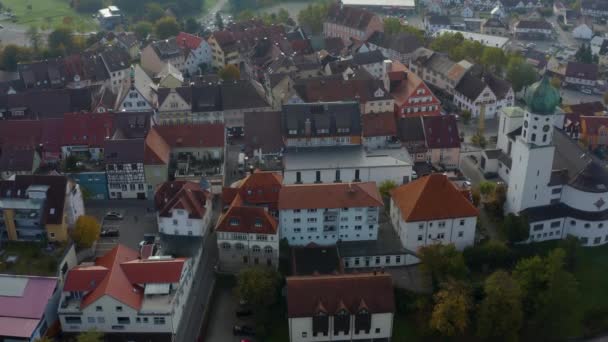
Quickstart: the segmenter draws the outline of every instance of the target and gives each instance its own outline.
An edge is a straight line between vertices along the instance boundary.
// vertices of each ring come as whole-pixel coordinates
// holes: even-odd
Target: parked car
[[[115,211],[110,211],[105,214],[105,219],[108,220],[122,220],[123,218],[122,214],[119,213]]]
[[[581,92],[585,94],[591,95],[593,94],[592,90],[587,88],[583,88],[582,90],[581,88]]]
[[[252,315],[252,310],[248,308],[238,308],[236,312],[236,316],[239,318],[248,316]]]
[[[110,229],[103,229],[100,234],[101,237],[119,237],[120,235],[120,233],[118,229],[114,229],[112,228]]]
[[[253,328],[249,326],[243,325],[235,325],[233,328],[233,335],[238,336],[254,336],[255,332]]]
[[[144,238],[139,244],[140,248],[144,246],[144,245],[153,244],[155,243],[156,237],[154,234],[144,234]]]

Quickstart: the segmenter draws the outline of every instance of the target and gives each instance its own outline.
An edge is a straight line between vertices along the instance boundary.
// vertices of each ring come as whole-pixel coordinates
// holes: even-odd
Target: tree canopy
[[[319,3],[317,4],[310,4],[304,9],[299,12],[298,17],[298,22],[302,25],[309,26],[313,33],[317,34],[323,32],[323,24],[327,16],[329,8],[326,3]]]
[[[526,216],[520,216],[510,213],[506,215],[502,223],[501,228],[502,232],[509,242],[513,243],[523,241],[528,239],[529,235],[529,225],[525,217]]]
[[[179,33],[180,27],[175,18],[171,17],[163,17],[156,22],[155,27],[156,33],[159,39],[165,39],[170,37],[175,36]]]
[[[424,272],[430,276],[434,289],[437,289],[439,284],[450,279],[463,279],[469,273],[464,260],[462,253],[457,250],[453,244],[432,244],[430,245],[421,247],[418,251],[418,254],[421,262],[420,266],[423,272]]]
[[[91,216],[83,215],[77,219],[73,233],[73,237],[76,242],[81,246],[86,248],[91,247],[94,242],[99,239],[100,231],[100,225],[95,217]]]
[[[514,91],[517,92],[525,87],[534,83],[537,79],[537,73],[535,69],[529,64],[525,62],[521,56],[513,55],[508,59],[506,73],[507,79],[512,85]]]
[[[230,81],[239,80],[240,78],[240,71],[238,67],[232,64],[229,64],[219,70],[218,74],[221,79],[225,81]]]
[[[469,287],[464,283],[453,280],[449,280],[441,284],[441,288],[434,296],[434,305],[431,316],[430,323],[431,328],[438,331],[444,336],[452,336],[464,333],[468,326],[469,322],[469,313],[472,308],[472,302],[471,293]]]
[[[505,271],[500,270],[495,272],[486,279],[484,285],[484,296],[478,314],[478,336],[488,340],[517,341],[519,332],[521,328],[523,320],[523,313],[521,303],[521,290],[517,282]]]
[[[237,278],[237,286],[236,291],[240,299],[244,300],[255,306],[267,306],[272,305],[276,301],[279,282],[279,275],[275,270],[261,267],[250,267],[240,271]]]

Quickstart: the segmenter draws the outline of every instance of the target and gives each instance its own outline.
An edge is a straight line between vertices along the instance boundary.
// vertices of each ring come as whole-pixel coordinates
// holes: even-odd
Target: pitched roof
[[[341,183],[319,184],[291,185],[286,185],[282,187],[279,195],[279,210],[293,209],[314,208],[318,209],[327,208],[373,207],[381,207],[383,204],[382,199],[374,182],[366,182],[362,183]]]
[[[498,99],[504,99],[508,93],[512,88],[511,84],[507,81],[503,79],[499,78],[492,74],[484,74],[484,80],[489,87],[497,98]]]
[[[588,102],[568,105],[564,106],[564,110],[569,113],[575,113],[586,116],[593,116],[597,113],[606,111],[606,107],[604,105],[601,101],[595,101],[591,102]]]
[[[398,61],[393,61],[389,70],[387,70],[391,83],[391,87],[390,92],[397,104],[401,105],[406,103],[410,96],[418,89],[423,88],[432,94],[431,90],[426,85],[423,80]],[[436,97],[433,94],[433,101],[439,103]]]
[[[222,106],[223,110],[245,109],[254,108],[269,107],[265,99],[258,92],[250,81],[244,80],[239,80],[232,82],[225,82],[220,85],[221,91]]]
[[[131,58],[127,50],[119,46],[116,45],[105,48],[101,53],[101,57],[110,72],[113,72],[123,70],[129,68]]]
[[[216,231],[244,233],[271,234],[275,234],[277,231],[277,222],[264,207],[244,206],[240,197],[238,194],[233,201],[228,211],[221,216],[216,227]]]
[[[441,115],[439,116],[424,116],[423,119],[427,147],[432,148],[460,148],[460,139],[457,122],[453,115]]]
[[[145,141],[143,162],[147,165],[166,165],[169,163],[170,155],[170,147],[167,143],[154,127],[147,135]]]
[[[133,163],[144,162],[144,149],[145,143],[144,139],[112,139],[110,140],[106,140],[104,144],[104,153],[105,163],[108,164]]]
[[[206,210],[205,206],[208,199],[206,191],[202,190],[198,184],[194,182],[184,181],[172,181],[161,184],[156,191],[154,199],[156,208],[159,216],[166,217],[172,217],[171,210],[178,209],[182,209],[187,211],[190,218],[201,219],[205,216]]]
[[[188,86],[189,87],[166,88],[158,88],[157,93],[158,103],[160,107],[170,94],[174,92],[182,99],[187,103],[191,105],[192,97],[192,87]],[[174,68],[171,63],[166,64],[167,68]]]
[[[375,31],[368,39],[368,42],[377,46],[387,49],[393,50],[404,54],[408,54],[423,46],[423,42],[417,36],[410,33],[404,32],[397,33],[393,34],[388,34],[379,31]]]
[[[283,105],[282,114],[283,135],[291,137],[314,136],[326,134],[331,136],[342,135],[360,135],[361,131],[360,108],[358,102],[326,102],[324,103],[315,103],[289,104]],[[327,130],[327,133],[319,133],[321,130]],[[296,131],[296,134],[288,134],[291,132]],[[338,129],[348,129],[345,132]],[[307,121],[309,124],[307,129]]]
[[[393,112],[384,112],[382,113],[371,113],[362,115],[362,137],[387,136],[397,136],[397,130],[395,118]]]
[[[344,309],[351,314],[357,314],[363,302],[370,313],[387,313],[395,311],[392,277],[389,273],[363,274],[321,275],[287,277],[287,286],[288,317],[311,317],[317,313],[319,306],[325,309],[327,314],[332,315],[336,314],[340,309]]]
[[[206,124],[165,125],[158,125],[153,127],[152,130],[157,132],[165,141],[170,147],[175,148],[183,147],[204,148],[224,147],[225,141],[225,127],[223,123],[219,124],[206,123]]]
[[[451,25],[451,21],[449,17],[444,15],[431,15],[426,18],[429,24],[432,25]]]
[[[69,289],[90,290],[83,298],[81,304],[82,310],[103,296],[109,296],[122,303],[136,310],[140,309],[144,298],[143,293],[145,288],[140,285],[151,283],[179,283],[185,260],[181,258],[176,259],[160,260],[153,259],[139,260],[139,253],[123,245],[119,244],[104,255],[95,260],[95,270],[88,266],[78,266],[69,271],[66,280],[64,290],[69,292]]]
[[[363,65],[381,63],[386,59],[380,50],[372,50],[374,51],[362,52],[354,54],[352,58],[354,63],[358,65]]]
[[[240,204],[253,205],[269,204],[272,208],[276,207],[279,197],[279,193],[282,186],[283,177],[280,173],[269,171],[257,171],[240,180],[237,188],[224,188],[222,196],[225,204],[232,203],[238,193],[240,196]]]
[[[203,38],[184,32],[180,32],[176,37],[176,42],[178,46],[182,49],[189,50],[194,50],[198,48],[202,42]]]
[[[369,101],[376,101],[386,99],[391,99],[390,94],[384,88],[382,81],[370,79],[365,79],[347,80],[330,77],[320,77],[309,79],[300,79],[295,82],[293,89],[304,102],[321,102],[344,101],[356,101],[361,103],[365,103]]]
[[[398,118],[397,124],[398,128],[398,135],[400,140],[405,143],[408,142],[425,142],[425,135],[422,117],[417,116],[413,116],[409,117]]]
[[[481,94],[486,87],[486,83],[479,78],[474,76],[467,72],[455,88],[456,91],[462,94],[471,101],[475,101]]]
[[[376,15],[369,11],[355,7],[343,6],[337,3],[333,3],[328,10],[327,21],[345,26],[359,30],[365,30]]]
[[[403,185],[391,191],[391,197],[397,207],[399,207],[403,220],[407,222],[436,220],[477,216],[479,212],[473,205],[456,187],[444,174],[430,174],[409,183]],[[449,205],[438,205],[438,203],[449,203]]]
[[[192,87],[191,91],[192,95],[192,99],[191,103],[193,112],[205,112],[222,111],[222,95],[220,86],[217,84],[207,84],[203,85]]]
[[[291,249],[291,255],[292,275],[300,275],[327,274],[342,273],[343,269],[338,250],[336,246],[323,246],[321,247],[311,242],[309,245],[302,247],[296,247]]]
[[[104,141],[113,135],[113,126],[114,114],[110,113],[66,113],[64,116],[64,121],[62,133],[62,145],[66,146],[75,145],[85,145],[93,147],[103,147]]]
[[[118,139],[128,139],[145,138],[150,128],[152,112],[121,112],[120,115],[115,115],[113,126],[115,132],[113,138]]]
[[[543,20],[520,20],[515,26],[519,29],[525,28],[530,29],[537,29],[552,30],[552,26],[546,20],[542,19]]]
[[[24,338],[29,340],[43,317],[48,304],[57,286],[57,278],[51,277],[24,276],[12,275],[0,275],[0,288],[4,289],[0,293],[0,336]],[[12,289],[15,293],[9,293]]]
[[[179,46],[175,37],[167,39],[155,41],[150,44],[152,48],[161,60],[165,60],[176,57],[182,54],[182,52]]]
[[[598,64],[591,64],[575,62],[568,62],[566,67],[566,71],[565,76],[568,77],[580,78],[590,80],[598,80]]]

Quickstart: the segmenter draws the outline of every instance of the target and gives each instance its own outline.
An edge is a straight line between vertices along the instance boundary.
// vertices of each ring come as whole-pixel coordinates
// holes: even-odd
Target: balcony
[[[323,233],[336,233],[337,231],[337,226],[333,226],[333,225],[331,226],[324,226]]]
[[[81,307],[80,309],[81,299],[72,297],[64,297],[61,302],[59,307],[58,310],[59,313],[81,313]]]

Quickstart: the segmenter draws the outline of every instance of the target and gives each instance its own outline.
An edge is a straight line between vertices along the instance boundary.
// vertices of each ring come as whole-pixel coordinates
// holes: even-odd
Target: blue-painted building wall
[[[83,193],[86,199],[92,200],[97,199],[103,200],[108,199],[107,180],[106,173],[103,171],[99,171],[97,172],[87,172],[68,174],[67,176],[69,177],[79,184]]]

